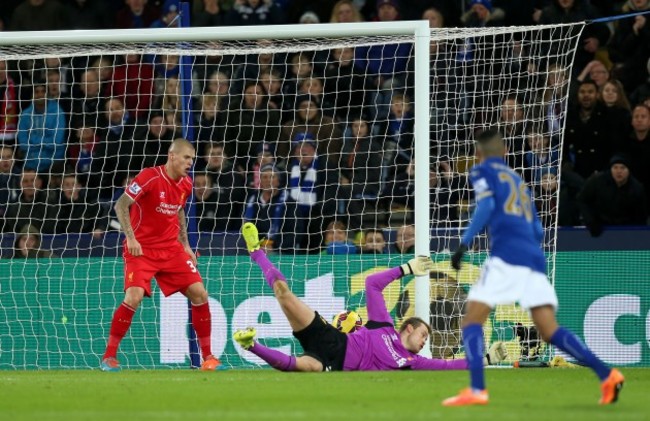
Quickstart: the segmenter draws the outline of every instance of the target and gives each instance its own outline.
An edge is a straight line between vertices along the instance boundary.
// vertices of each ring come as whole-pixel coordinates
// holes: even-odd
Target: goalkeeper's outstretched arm
[[[428,275],[433,266],[433,262],[429,256],[418,256],[407,263],[387,270],[370,275],[366,279],[365,286],[368,314],[368,321],[380,322],[393,324],[393,320],[387,309],[382,292],[386,286],[395,280],[407,275]]]
[[[428,358],[417,355],[416,358],[416,362],[410,367],[415,370],[463,370],[468,369],[468,364],[466,359],[457,359],[449,360]],[[503,342],[494,342],[490,347],[483,359],[484,366],[495,365],[503,361],[507,358],[507,350]]]

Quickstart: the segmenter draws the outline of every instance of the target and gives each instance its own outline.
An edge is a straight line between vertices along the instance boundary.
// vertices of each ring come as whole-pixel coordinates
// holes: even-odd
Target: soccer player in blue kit
[[[573,333],[557,324],[555,314],[558,304],[556,294],[546,275],[546,260],[541,246],[543,230],[527,186],[516,172],[506,165],[504,158],[506,150],[502,137],[496,130],[487,130],[476,138],[477,156],[481,162],[470,170],[470,177],[477,204],[471,222],[462,235],[461,244],[452,257],[452,266],[459,270],[463,256],[471,244],[474,237],[487,225],[490,244],[490,256],[484,264],[480,277],[469,291],[467,307],[462,326],[463,340],[471,378],[471,386],[463,390],[458,395],[442,401],[444,406],[485,405],[489,399],[485,385],[482,358],[484,340],[482,326],[495,305],[517,302],[531,313],[532,319],[544,340],[570,355],[583,365],[590,367],[600,379],[602,396],[599,404],[615,403],[625,380],[619,370],[610,368],[603,362]]]

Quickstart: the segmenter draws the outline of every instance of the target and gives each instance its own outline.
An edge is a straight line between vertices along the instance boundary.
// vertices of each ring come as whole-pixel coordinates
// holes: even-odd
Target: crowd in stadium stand
[[[414,193],[413,133],[414,129],[412,44],[401,43],[317,52],[209,56],[192,58],[192,104],[197,155],[194,177],[198,230],[209,232],[237,231],[244,221],[253,220],[278,252],[300,250],[335,254],[392,252],[403,253],[412,250]],[[142,167],[164,164],[169,143],[182,134],[179,56],[128,55],[0,61],[0,211],[3,233],[16,233],[16,245],[31,235],[83,232],[97,236],[120,227],[111,206]],[[560,225],[586,225],[594,236],[610,225],[647,225],[650,195],[650,13],[587,26],[580,37],[571,75],[559,63],[547,62],[546,79],[534,86],[535,96],[523,98],[515,89],[531,82],[513,80],[511,94],[503,95],[493,111],[476,97],[473,107],[490,115],[472,114],[472,124],[498,122],[511,153],[509,161],[531,185],[542,220],[548,227],[556,214]],[[258,25],[427,19],[432,27],[558,24],[650,9],[650,0],[470,0],[466,1],[428,0],[195,0],[192,4],[192,26]],[[447,70],[463,62],[474,62],[473,71],[500,72],[480,67],[481,53],[469,46],[432,42],[431,51],[439,57],[431,62],[432,102],[432,162],[429,181],[433,221],[443,227],[465,218],[469,202],[466,169],[472,165],[472,146],[456,140],[473,138],[474,133],[459,133],[468,112],[461,93],[471,89]],[[157,28],[179,25],[177,0],[4,0],[0,6],[0,30],[39,31],[68,29]],[[514,49],[512,65],[525,69],[527,51]],[[381,227],[399,227],[396,244],[388,244]],[[554,100],[571,79],[568,105]],[[563,151],[559,150],[560,129],[565,125]],[[543,126],[523,123],[533,115]],[[474,92],[489,91],[489,86],[471,86]],[[558,182],[557,166],[562,165],[562,182]]]

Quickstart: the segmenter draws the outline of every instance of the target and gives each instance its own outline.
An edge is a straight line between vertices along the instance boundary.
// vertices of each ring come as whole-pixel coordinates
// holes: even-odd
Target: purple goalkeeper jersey
[[[446,370],[467,369],[467,364],[465,359],[453,360],[432,359],[420,356],[409,351],[402,345],[399,332],[394,327],[392,318],[387,310],[382,292],[386,285],[403,276],[400,267],[390,269],[368,276],[366,280],[366,292],[368,315],[368,328],[362,328],[348,335],[343,370],[348,371],[373,371],[407,369],[420,370]]]

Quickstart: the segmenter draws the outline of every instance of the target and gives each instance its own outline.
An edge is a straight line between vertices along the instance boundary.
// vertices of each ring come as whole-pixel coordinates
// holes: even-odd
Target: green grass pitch
[[[491,400],[487,407],[442,408],[440,401],[456,392],[468,382],[468,372],[421,372],[283,373],[271,370],[227,370],[209,373],[187,370],[128,370],[118,373],[105,373],[98,371],[0,371],[0,420],[82,420],[86,421],[157,420],[211,421],[236,420],[354,420],[363,421],[386,420],[394,421],[409,420],[560,420],[650,420],[650,369],[628,369],[622,370],[627,380],[618,403],[605,407],[598,406],[599,386],[594,374],[585,369],[496,369],[486,371]]]

